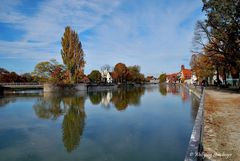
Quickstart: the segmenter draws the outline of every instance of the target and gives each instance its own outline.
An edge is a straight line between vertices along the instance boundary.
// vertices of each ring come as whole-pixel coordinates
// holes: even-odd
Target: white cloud
[[[101,21],[103,16],[110,14],[114,8],[118,5],[118,1],[106,0],[99,1],[93,0],[94,1],[82,0],[56,0],[46,1],[39,4],[37,11],[34,15],[29,15],[27,16],[20,12],[16,10],[17,5],[22,5],[23,1],[19,0],[13,1],[4,1],[1,9],[0,18],[0,22],[9,24],[13,27],[21,30],[25,33],[22,39],[18,41],[13,42],[5,41],[1,41],[0,50],[0,55],[1,57],[7,54],[13,57],[17,56],[21,57],[25,57],[27,59],[47,59],[50,57],[60,58],[60,40],[62,35],[64,31],[64,27],[68,25],[72,26],[76,30],[80,33],[87,29],[89,29],[93,27]]]
[[[137,64],[141,65],[143,72],[156,74],[161,72],[173,72],[179,69],[180,63],[186,63],[186,57],[190,57],[190,50],[193,31],[194,23],[190,22],[190,27],[180,27],[181,23],[188,19],[197,9],[198,11],[201,4],[195,1],[182,1],[170,6],[158,6],[150,1],[145,7],[144,5],[136,7],[130,14],[119,11],[114,12],[110,19],[96,29],[96,35],[86,43],[87,45],[88,56],[90,61],[89,64],[96,64],[96,66],[107,63],[113,65],[119,61],[122,61],[130,65]],[[106,59],[104,63],[99,61],[102,55]]]
[[[186,59],[189,55],[193,30],[193,21],[186,27],[180,27],[180,25],[201,7],[201,2],[188,0],[163,2],[159,1],[150,1],[104,0],[57,0],[45,1],[39,5],[36,13],[27,16],[15,10],[16,5],[21,4],[21,0],[13,0],[18,3],[12,3],[4,2],[5,7],[0,9],[3,9],[0,14],[0,22],[9,23],[25,32],[25,34],[22,39],[16,42],[12,42],[0,41],[0,58],[7,52],[11,58],[20,55],[29,59],[47,60],[53,57],[60,59],[60,39],[64,31],[65,25],[70,25],[81,34],[87,30],[91,30],[94,34],[82,42],[86,55],[87,66],[86,64],[87,71],[94,69],[99,69],[101,65],[106,64],[113,65],[121,61],[129,65],[140,64],[142,67],[143,72],[157,74],[162,71],[170,72],[176,70],[182,63],[186,63]]]

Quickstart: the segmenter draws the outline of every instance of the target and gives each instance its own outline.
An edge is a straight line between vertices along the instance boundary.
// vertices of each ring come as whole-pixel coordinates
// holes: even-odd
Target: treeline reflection
[[[112,91],[98,92],[92,92],[88,93],[89,98],[92,104],[96,105],[100,104],[104,106],[105,107],[110,107],[111,104],[113,104],[113,108],[114,107],[119,111],[125,110],[129,105],[137,106],[140,105],[141,101],[141,96],[145,95],[144,94],[145,88],[141,87],[138,88],[124,88]]]
[[[63,143],[67,151],[70,152],[77,148],[80,143],[80,138],[83,133],[84,128],[85,124],[85,118],[86,116],[84,108],[85,101],[86,97],[85,96],[77,95],[71,96],[62,95],[44,94],[44,97],[38,99],[34,105],[33,106],[35,113],[39,118],[46,119],[56,119],[60,116],[64,115],[63,121],[62,124],[62,137]]]
[[[147,92],[155,92],[159,91],[162,96],[172,95],[176,95],[181,96],[182,100],[185,101],[190,98],[188,93],[189,92],[177,85],[152,85],[135,88],[123,88],[112,91],[90,92],[61,94],[45,93],[43,97],[36,97],[35,96],[36,100],[33,106],[33,109],[37,117],[43,119],[55,120],[62,116],[63,117],[62,124],[62,140],[65,148],[67,152],[72,152],[79,146],[84,130],[86,118],[85,107],[87,98],[91,104],[97,106],[105,108],[105,109],[114,108],[118,111],[123,111],[135,106],[140,106],[142,96]],[[6,107],[6,104],[13,103],[19,99],[24,99],[25,97],[21,98],[15,97],[2,97],[0,100],[0,107]],[[192,97],[192,115],[194,121],[199,103],[196,99]]]
[[[159,93],[163,96],[167,96],[168,94],[175,95],[180,95],[182,99],[184,102],[190,99],[190,97],[189,93],[185,88],[181,88],[181,86],[179,85],[173,85],[175,84],[171,85],[161,84],[159,86]]]
[[[71,152],[77,148],[80,143],[80,140],[84,130],[86,114],[85,111],[85,102],[88,97],[92,105],[97,105],[101,104],[102,106],[107,108],[114,107],[119,111],[126,109],[130,105],[136,106],[140,105],[141,96],[144,95],[144,87],[141,88],[128,88],[120,89],[113,91],[91,92],[87,93],[73,94],[62,94],[64,95],[59,94],[45,93],[43,97],[38,98],[33,107],[34,111],[37,116],[42,119],[49,119],[56,120],[58,117],[63,116],[62,129],[62,140],[65,147],[68,152]]]

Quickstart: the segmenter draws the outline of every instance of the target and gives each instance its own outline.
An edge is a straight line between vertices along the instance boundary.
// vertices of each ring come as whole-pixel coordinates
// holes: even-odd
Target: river
[[[184,160],[198,108],[199,102],[196,97],[180,86],[150,85],[137,88],[123,88],[113,91],[66,93],[44,93],[41,91],[37,92],[6,95],[0,99],[0,160],[5,161],[110,161],[179,161]]]

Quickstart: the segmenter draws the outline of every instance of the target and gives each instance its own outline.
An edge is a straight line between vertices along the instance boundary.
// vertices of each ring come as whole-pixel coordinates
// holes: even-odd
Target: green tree
[[[98,70],[94,70],[88,75],[88,79],[89,78],[91,82],[93,82],[97,83],[101,81],[101,74]]]
[[[61,83],[66,79],[68,79],[65,76],[66,71],[64,66],[58,63],[55,59],[50,59],[52,60],[48,61],[41,62],[36,65],[32,74],[35,79],[37,79],[34,81],[47,82],[57,83]]]
[[[43,61],[45,62],[41,62],[36,65],[32,74],[37,77],[38,81],[42,82],[46,82],[49,81],[49,80],[51,76],[51,74],[53,70],[53,65],[52,63],[48,61]]]
[[[166,82],[166,73],[162,73],[164,74],[160,74],[159,78],[159,82],[162,83]]]
[[[79,79],[84,73],[84,68],[85,64],[84,57],[84,53],[83,51],[81,42],[79,40],[78,34],[74,31],[68,26],[65,29],[65,31],[61,41],[62,47],[61,53],[63,61],[67,68],[70,72],[70,78],[71,82],[76,83],[80,81]]]

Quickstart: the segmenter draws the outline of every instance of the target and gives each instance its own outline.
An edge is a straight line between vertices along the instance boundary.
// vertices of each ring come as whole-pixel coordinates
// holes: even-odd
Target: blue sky
[[[195,24],[197,20],[203,18],[201,11],[202,4],[200,0],[36,0],[1,0],[0,11],[0,67],[15,71],[19,73],[29,72],[33,71],[35,64],[41,61],[46,61],[54,58],[61,62],[61,38],[63,34],[65,26],[69,25],[78,32],[84,49],[86,62],[85,73],[87,74],[94,69],[98,69],[106,63],[112,66],[121,61],[127,65],[140,65],[142,72],[146,75],[152,75],[157,76],[162,72],[168,73],[178,71],[181,64],[188,66],[191,55],[192,38]]]

